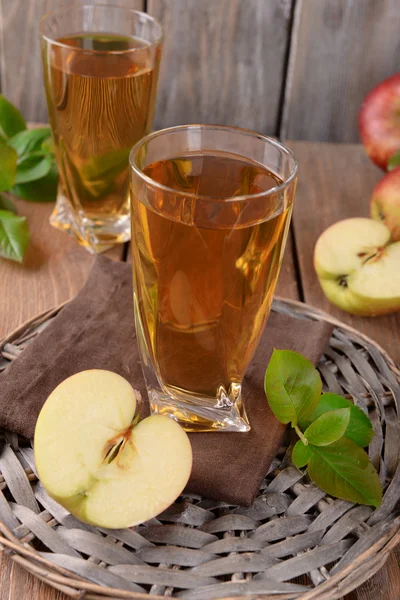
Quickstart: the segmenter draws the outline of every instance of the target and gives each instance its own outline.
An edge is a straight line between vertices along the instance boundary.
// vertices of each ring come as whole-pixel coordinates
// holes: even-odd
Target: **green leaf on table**
[[[0,210],[4,210],[9,211],[15,214],[17,214],[17,209],[14,203],[8,196],[4,194],[0,194]]]
[[[310,444],[317,446],[326,446],[335,442],[344,436],[350,421],[350,408],[339,408],[341,409],[326,412],[317,418],[304,432],[304,437],[308,440]]]
[[[3,138],[8,139],[26,128],[26,124],[24,119],[19,110],[0,93],[0,136]]]
[[[367,454],[351,440],[344,437],[339,440],[327,446],[320,447],[312,446],[312,454],[308,463],[308,474],[315,484],[332,496],[353,502],[379,507],[382,497],[382,490],[378,474],[371,463]]]
[[[46,176],[50,170],[52,162],[52,158],[48,155],[38,154],[40,155],[33,155],[31,154],[18,164],[17,171],[15,179],[15,183],[18,184],[26,183],[40,179]]]
[[[6,191],[10,189],[13,185],[16,177],[17,163],[17,154],[15,150],[3,142],[0,141],[0,191]]]
[[[57,196],[58,180],[58,173],[56,165],[52,163],[48,174],[44,177],[38,180],[16,185],[9,191],[19,197],[29,201],[38,202],[54,202]]]
[[[295,466],[300,469],[306,465],[309,461],[311,457],[312,453],[312,445],[306,445],[300,440],[298,440],[293,449],[292,456],[292,461]]]
[[[318,403],[322,388],[322,383],[318,372],[312,363],[303,356],[295,352],[286,350],[274,350],[266,371],[265,380],[265,390],[269,404],[276,418],[284,424],[291,422],[293,427],[297,426],[298,422],[310,418]]]
[[[330,393],[324,393],[321,397],[317,407],[311,416],[313,422],[326,412],[346,408],[350,408],[350,419],[345,434],[345,436],[353,441],[360,447],[365,447],[369,445],[373,436],[373,429],[372,424],[368,416],[358,407],[348,400],[336,394]]]
[[[27,221],[25,217],[18,216],[9,211],[4,210],[0,210],[0,257],[8,258],[17,262],[22,262],[23,257],[29,244],[30,236]]]
[[[39,128],[21,131],[8,140],[8,144],[15,149],[19,157],[22,157],[30,153],[41,149],[44,153],[49,151],[42,147],[48,140],[52,141],[51,135],[51,131],[49,127],[42,127],[44,128]]]
[[[390,171],[400,166],[400,150],[397,151],[397,152],[390,157],[387,166],[387,170]]]

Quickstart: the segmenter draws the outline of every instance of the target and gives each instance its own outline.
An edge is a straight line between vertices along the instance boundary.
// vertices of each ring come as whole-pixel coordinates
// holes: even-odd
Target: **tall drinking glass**
[[[208,125],[187,125],[152,133],[137,143],[130,153],[132,234],[135,321],[142,363],[152,412],[172,416],[190,431],[246,431],[250,428],[241,394],[242,380],[259,342],[268,316],[287,238],[297,178],[297,162],[292,152],[276,140],[243,129]]]
[[[44,78],[50,122],[54,135],[56,156],[60,179],[59,191],[56,206],[51,218],[52,225],[70,232],[92,253],[100,252],[115,244],[130,239],[129,204],[129,153],[132,145],[149,132],[153,117],[162,40],[162,28],[150,15],[126,8],[98,5],[76,5],[49,13],[41,21],[41,32]]]

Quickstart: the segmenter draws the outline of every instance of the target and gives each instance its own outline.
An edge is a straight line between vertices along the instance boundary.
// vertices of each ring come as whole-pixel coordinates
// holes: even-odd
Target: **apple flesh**
[[[384,224],[370,219],[354,218],[341,221],[333,225],[323,232],[316,244],[314,254],[314,265],[322,288],[327,298],[338,307],[350,313],[361,316],[371,316],[393,312],[400,310],[400,242],[390,244],[390,231]]]
[[[391,237],[393,241],[400,241],[400,167],[386,174],[383,178],[375,187],[372,194],[370,206],[371,212],[371,217],[376,220],[381,221],[388,227],[391,233]]]
[[[182,492],[189,478],[192,465],[192,452],[189,438],[178,423],[167,417],[155,415],[147,418],[136,424],[137,403],[140,396],[123,377],[106,370],[91,370],[81,372],[66,379],[53,391],[42,408],[36,425],[34,441],[34,452],[39,477],[48,494],[79,519],[90,524],[107,528],[122,528],[139,524],[154,517],[168,507]]]
[[[400,148],[400,72],[382,82],[369,93],[362,104],[359,117],[359,126],[360,136],[368,155],[374,163],[386,171],[389,158]]]

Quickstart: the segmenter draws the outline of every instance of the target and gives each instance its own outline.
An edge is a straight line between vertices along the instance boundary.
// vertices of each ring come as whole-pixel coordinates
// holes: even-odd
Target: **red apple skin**
[[[374,188],[371,199],[370,204],[371,217],[376,220],[382,221],[391,231],[391,236],[393,241],[400,241],[400,167],[398,167],[385,175]]]
[[[359,118],[359,129],[362,142],[368,155],[375,164],[386,171],[389,158],[400,148],[400,73],[398,73],[385,80],[371,91],[366,97],[361,107]]]

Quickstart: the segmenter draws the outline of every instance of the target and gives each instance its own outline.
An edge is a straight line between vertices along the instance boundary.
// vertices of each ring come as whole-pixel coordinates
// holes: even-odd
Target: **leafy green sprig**
[[[299,438],[293,449],[292,462],[298,468],[307,467],[308,474],[315,484],[332,496],[353,502],[379,507],[382,497],[382,487],[377,473],[364,449],[372,441],[373,431],[371,421],[363,411],[348,400],[336,394],[330,393],[322,393],[322,382],[319,374],[313,364],[300,354],[285,350],[274,350],[265,375],[265,390],[269,404],[276,418],[284,424],[291,424]]]
[[[24,119],[19,110],[0,94],[0,257],[7,258],[21,263],[29,243],[29,231],[26,218],[16,214],[16,208],[9,195],[12,194],[28,200],[46,202],[55,200],[57,191],[58,174],[55,162],[54,147],[51,131],[49,127],[45,127],[28,130]]]

